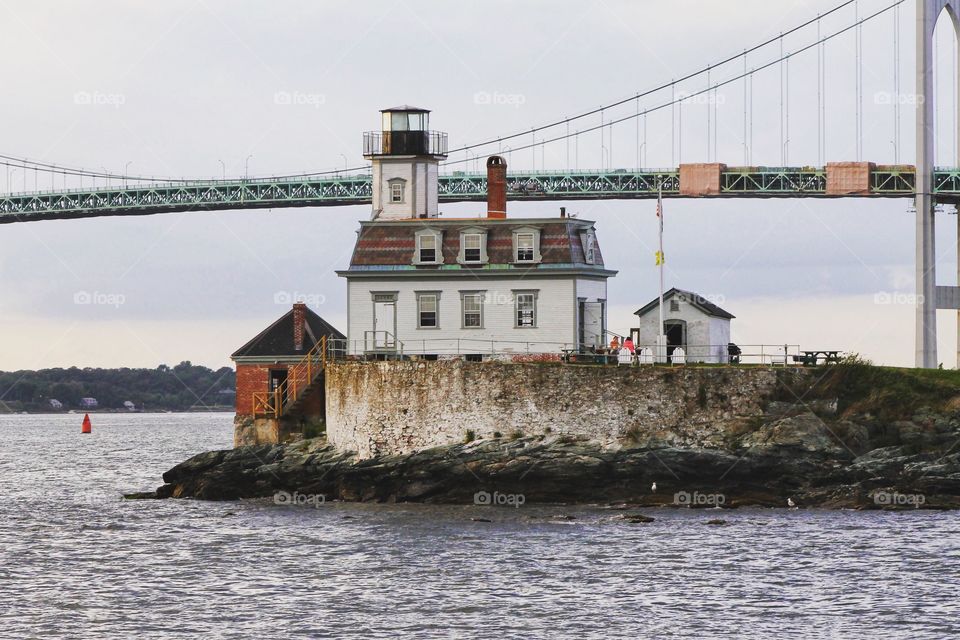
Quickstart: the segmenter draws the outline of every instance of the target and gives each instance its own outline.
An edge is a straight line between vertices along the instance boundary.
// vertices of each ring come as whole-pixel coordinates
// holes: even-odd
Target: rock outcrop
[[[154,496],[219,500],[274,497],[280,502],[322,496],[324,500],[498,504],[563,503],[620,503],[642,506],[738,507],[743,505],[887,509],[960,508],[960,404],[957,384],[927,376],[858,366],[816,377],[814,387],[784,390],[780,399],[768,399],[761,415],[750,418],[733,416],[713,424],[705,446],[680,446],[667,440],[625,437],[615,443],[566,434],[485,438],[465,443],[441,446],[403,454],[368,457],[337,449],[320,438],[283,445],[250,446],[199,454],[168,471]]]

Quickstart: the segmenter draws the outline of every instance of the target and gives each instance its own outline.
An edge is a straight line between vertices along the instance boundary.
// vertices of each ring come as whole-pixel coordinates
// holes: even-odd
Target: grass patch
[[[467,430],[464,437],[464,442],[465,444],[473,442],[476,438],[475,430]]]
[[[908,419],[921,407],[929,407],[936,411],[944,410],[949,401],[960,394],[960,372],[953,370],[910,369],[876,366],[855,357],[830,367],[811,389],[811,397],[838,397],[838,410],[841,414],[858,413],[872,413],[882,420],[893,420]]]

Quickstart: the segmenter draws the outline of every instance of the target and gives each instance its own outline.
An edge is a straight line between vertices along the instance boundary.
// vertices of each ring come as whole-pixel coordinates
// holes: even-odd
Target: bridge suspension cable
[[[682,103],[698,96],[704,95],[749,76],[751,78],[759,72],[780,64],[789,58],[805,52],[858,28],[864,23],[870,21],[904,3],[907,0],[898,0],[892,4],[869,15],[846,27],[840,29],[811,43],[752,69],[688,94],[675,97],[656,106],[647,108],[638,114],[633,113],[586,128],[577,131],[570,135],[577,136],[591,132],[602,131],[604,127],[611,126],[670,107],[678,113],[680,128],[679,136],[682,136]],[[565,140],[569,135],[562,134],[551,138],[541,138],[539,142],[511,148],[513,152],[525,150],[538,144],[543,145]],[[443,165],[456,165],[468,162],[470,158],[446,161]],[[566,119],[553,124],[531,130],[537,131],[565,124]],[[463,149],[501,142],[509,138],[500,138],[489,142],[462,148]],[[660,89],[674,89],[677,81],[661,86]],[[678,147],[682,163],[682,137],[680,137]],[[596,114],[611,107],[607,106],[589,113]],[[530,132],[514,134],[508,137],[513,138]],[[842,5],[843,7],[851,4],[853,0]],[[628,102],[636,99],[631,97]],[[677,95],[672,91],[672,96]]]
[[[733,62],[779,41],[784,37],[800,31],[826,17],[854,4],[858,0],[848,0],[828,11],[789,30],[736,54],[730,56],[716,63],[708,65],[704,68],[655,87],[585,112],[533,128],[534,132],[563,126],[569,121],[573,121],[597,115],[611,109],[674,87],[679,84],[706,74],[713,70]],[[453,154],[481,147],[488,146],[527,135],[531,130],[527,130],[451,149],[448,153]],[[866,19],[871,19],[906,0],[900,0],[896,3]],[[459,163],[459,160],[447,163]],[[598,130],[594,128],[585,131]]]

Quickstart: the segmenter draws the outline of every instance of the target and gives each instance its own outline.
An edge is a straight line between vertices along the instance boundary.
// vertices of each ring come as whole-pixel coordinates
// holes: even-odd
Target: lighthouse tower
[[[447,134],[429,130],[429,110],[404,105],[382,110],[382,127],[380,132],[365,132],[364,137],[364,157],[372,162],[372,220],[389,220],[419,218],[436,218],[438,214],[438,163],[447,156]]]

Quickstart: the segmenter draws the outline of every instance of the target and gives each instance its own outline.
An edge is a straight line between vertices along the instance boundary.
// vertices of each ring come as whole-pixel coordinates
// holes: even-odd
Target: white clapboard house
[[[361,223],[349,268],[338,272],[348,283],[348,337],[350,354],[418,355],[426,358],[456,356],[479,359],[495,354],[514,359],[559,357],[563,350],[602,345],[607,321],[607,279],[617,273],[605,268],[593,222],[561,215],[552,217],[514,218],[506,216],[506,162],[497,155],[487,160],[488,200],[485,212],[473,218],[440,218],[438,203],[438,164],[446,155],[446,135],[429,130],[429,111],[405,106],[384,110],[382,131],[365,134],[365,155],[373,164],[373,219]]]

